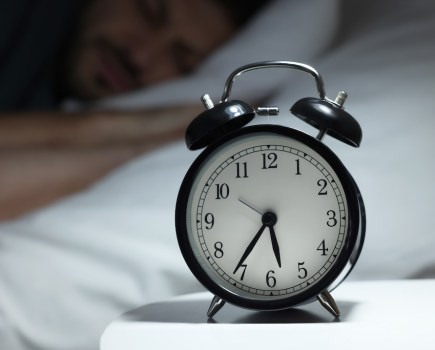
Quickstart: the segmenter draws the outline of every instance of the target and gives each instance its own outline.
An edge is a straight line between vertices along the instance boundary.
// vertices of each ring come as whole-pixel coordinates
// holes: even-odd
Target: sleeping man
[[[83,188],[131,158],[182,136],[187,124],[201,110],[200,106],[185,105],[168,108],[127,112],[81,110],[74,113],[65,113],[59,109],[59,103],[66,98],[74,98],[89,102],[152,86],[191,72],[212,52],[230,38],[242,24],[259,9],[266,0],[234,2],[223,0],[187,0],[182,2],[174,0],[109,0],[40,2],[24,1],[2,4],[1,21],[7,26],[1,39],[0,74],[0,165],[2,172],[0,179],[0,219],[11,218]]]
[[[435,2],[428,0],[388,0],[374,1],[348,0],[272,1],[233,36],[242,20],[238,15],[233,22],[223,15],[239,11],[216,13],[222,0],[87,0],[78,22],[72,17],[77,0],[49,2],[55,14],[41,7],[48,1],[0,1],[1,30],[0,35],[0,105],[3,112],[0,121],[0,216],[14,219],[0,223],[0,348],[18,350],[97,349],[100,336],[111,321],[127,310],[182,294],[203,291],[183,260],[176,238],[174,220],[175,204],[181,181],[198,153],[188,151],[182,139],[185,127],[204,107],[188,105],[207,92],[216,101],[229,74],[240,65],[263,60],[290,60],[310,64],[322,74],[329,98],[344,88],[349,94],[345,109],[358,120],[363,130],[363,142],[358,151],[327,136],[324,141],[349,169],[360,187],[367,210],[367,238],[352,279],[378,280],[435,277],[435,215],[435,163],[433,159],[435,120],[432,113],[435,109]],[[315,82],[305,74],[289,71],[273,70],[265,76],[256,71],[238,80],[231,98],[260,101],[280,108],[280,116],[263,121],[299,129],[315,136],[318,131],[290,114],[290,106],[300,98],[316,95]],[[153,56],[144,49],[173,36],[159,31],[176,18],[191,40],[190,29],[209,38],[215,33],[214,46],[192,57],[191,42],[179,42],[162,56]],[[52,42],[69,43],[65,63],[69,69],[53,76],[63,78],[61,84],[50,78],[50,71],[63,70],[47,56]],[[61,113],[58,103],[69,97],[81,100],[75,113]],[[69,22],[80,23],[71,42],[64,40]],[[170,52],[175,53],[177,65],[168,67]],[[184,10],[196,4],[194,14],[188,18]],[[132,110],[143,106],[167,108],[151,110]],[[253,1],[228,1],[243,7]],[[63,196],[62,200],[28,212]],[[144,90],[123,94],[142,85]],[[151,46],[156,54],[165,46]],[[103,107],[117,107],[110,112],[102,111]],[[128,112],[119,113],[119,108],[129,108]],[[173,79],[191,71],[190,75]]]

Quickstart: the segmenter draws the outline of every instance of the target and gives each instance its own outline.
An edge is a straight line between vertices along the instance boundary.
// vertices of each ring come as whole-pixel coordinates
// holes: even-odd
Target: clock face
[[[183,254],[189,266],[202,283],[216,294],[229,301],[255,308],[277,308],[311,298],[328,286],[339,273],[347,257],[351,217],[354,210],[349,209],[348,193],[350,189],[347,172],[332,152],[319,142],[304,134],[281,127],[263,126],[244,128],[230,139],[206,150],[192,166],[181,188],[177,206],[177,234]]]

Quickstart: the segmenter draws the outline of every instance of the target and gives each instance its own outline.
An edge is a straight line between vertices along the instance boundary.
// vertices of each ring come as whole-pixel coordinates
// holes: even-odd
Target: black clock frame
[[[176,204],[175,220],[178,243],[184,259],[191,271],[201,284],[212,293],[227,302],[245,308],[259,310],[278,310],[288,308],[312,301],[318,294],[332,286],[336,287],[344,280],[353,268],[361,252],[365,235],[365,215],[364,206],[360,192],[353,178],[340,160],[326,145],[309,135],[297,130],[282,126],[276,125],[263,124],[263,125],[248,126],[234,131],[218,139],[201,153],[196,159],[187,172],[181,185]],[[212,280],[204,270],[194,253],[188,236],[186,211],[193,183],[204,161],[224,144],[234,138],[252,133],[259,133],[263,132],[281,135],[300,141],[321,155],[333,168],[342,183],[348,206],[348,224],[346,238],[340,253],[330,270],[316,283],[299,294],[280,299],[270,299],[264,300],[252,299],[235,294]]]

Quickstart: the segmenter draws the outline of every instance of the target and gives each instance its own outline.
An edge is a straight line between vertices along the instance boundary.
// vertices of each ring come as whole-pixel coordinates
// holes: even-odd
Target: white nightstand
[[[406,281],[360,282],[345,282],[332,293],[342,313],[339,322],[316,302],[299,308],[276,312],[258,312],[240,309],[226,304],[212,320],[207,318],[206,313],[212,297],[208,292],[184,296],[158,303],[149,304],[126,313],[107,327],[101,338],[100,350],[186,349],[190,350],[239,349],[323,349],[328,348],[352,350],[359,349],[404,349],[408,350],[435,349],[435,280],[410,280]]]

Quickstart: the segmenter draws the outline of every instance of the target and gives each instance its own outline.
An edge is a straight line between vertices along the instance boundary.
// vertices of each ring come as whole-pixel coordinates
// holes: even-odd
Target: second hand
[[[264,214],[257,209],[247,203],[243,200],[239,198],[238,200],[245,205],[256,212],[261,215],[262,215]]]

